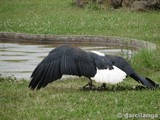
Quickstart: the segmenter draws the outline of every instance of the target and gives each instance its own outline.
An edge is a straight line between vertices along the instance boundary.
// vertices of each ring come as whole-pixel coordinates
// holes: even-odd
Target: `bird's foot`
[[[106,84],[104,83],[99,87],[98,86],[97,90],[103,90],[101,91],[106,90],[107,90]]]
[[[92,84],[88,84],[86,85],[79,89],[84,90],[96,90],[96,87]]]

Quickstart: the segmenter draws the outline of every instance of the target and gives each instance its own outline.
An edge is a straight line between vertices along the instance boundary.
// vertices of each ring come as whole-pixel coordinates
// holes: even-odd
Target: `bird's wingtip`
[[[160,88],[160,84],[155,83],[154,81],[147,77],[145,77],[152,85],[151,89],[154,88],[152,89],[156,88]]]

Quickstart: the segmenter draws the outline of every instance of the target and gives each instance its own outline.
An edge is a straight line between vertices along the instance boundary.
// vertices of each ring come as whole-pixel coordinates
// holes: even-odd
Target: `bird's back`
[[[113,65],[114,65],[125,72],[127,75],[130,75],[134,73],[134,71],[130,64],[122,57],[118,56],[105,55],[106,58],[111,61]]]

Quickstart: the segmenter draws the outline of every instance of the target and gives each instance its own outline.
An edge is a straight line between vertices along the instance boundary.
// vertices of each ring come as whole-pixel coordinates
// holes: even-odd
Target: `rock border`
[[[44,43],[51,44],[89,44],[94,45],[92,44],[99,45],[105,45],[119,47],[124,47],[136,49],[140,50],[141,49],[146,49],[150,50],[152,49],[156,49],[156,44],[142,40],[140,40],[129,38],[118,37],[108,36],[94,36],[86,35],[88,36],[72,35],[59,35],[41,34],[29,34],[23,33],[5,32],[0,32],[0,40],[4,42],[6,41],[13,42],[33,43],[46,44]]]

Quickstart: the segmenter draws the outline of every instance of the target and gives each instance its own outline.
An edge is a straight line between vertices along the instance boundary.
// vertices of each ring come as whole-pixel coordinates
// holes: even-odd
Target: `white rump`
[[[91,79],[96,81],[97,82],[103,83],[116,84],[123,81],[123,79],[125,79],[127,75],[126,73],[117,67],[115,66],[112,67],[115,68],[110,70],[108,69],[98,69],[97,67],[97,72],[94,77],[91,78]]]

